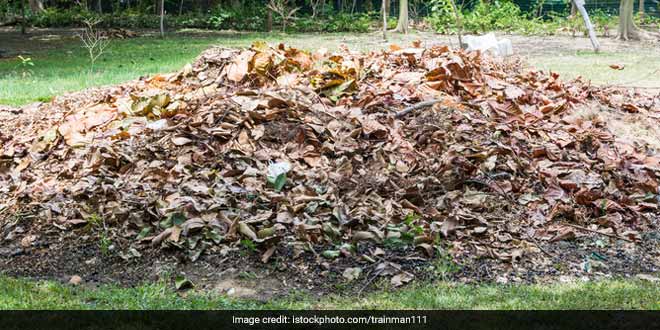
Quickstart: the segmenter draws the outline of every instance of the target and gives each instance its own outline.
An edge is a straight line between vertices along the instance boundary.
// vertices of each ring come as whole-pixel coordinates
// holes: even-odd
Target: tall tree
[[[583,19],[584,24],[588,32],[590,40],[595,51],[595,52],[599,52],[600,48],[600,45],[597,39],[595,31],[592,24],[589,16],[585,8],[585,0],[572,0],[572,2],[576,7]]]
[[[409,0],[400,0],[399,3],[399,14],[398,23],[396,29],[397,32],[400,32],[406,34],[408,33],[409,20],[408,1]]]
[[[272,32],[273,26],[273,13],[272,9],[268,8],[267,9],[266,28],[267,32]]]
[[[382,0],[382,5],[381,9],[382,15],[382,26],[383,38],[386,42],[387,40],[387,18],[388,14],[387,7],[387,2],[390,0]]]
[[[22,14],[21,23],[21,34],[26,34],[26,10],[25,1],[27,0],[22,0],[20,1],[21,7],[21,16]]]
[[[160,31],[161,37],[164,37],[165,33],[164,28],[164,0],[160,0],[159,8],[160,10]]]
[[[638,8],[640,18],[642,18],[643,20],[645,13],[645,1],[643,0],[639,0],[639,10]]]
[[[620,0],[619,17],[618,38],[622,40],[639,40],[645,38],[645,33],[639,29],[637,27],[634,22],[633,17],[634,0]]]
[[[41,0],[29,0],[30,10],[31,8],[32,13],[39,13],[43,11],[44,10],[43,1]]]

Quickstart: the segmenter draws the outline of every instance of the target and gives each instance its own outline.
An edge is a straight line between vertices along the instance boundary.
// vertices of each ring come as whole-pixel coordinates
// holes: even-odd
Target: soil
[[[190,262],[184,253],[173,250],[166,251],[145,249],[140,257],[121,258],[128,253],[113,245],[104,251],[96,240],[83,236],[80,240],[63,239],[57,234],[37,238],[27,246],[0,244],[0,267],[5,275],[41,279],[55,280],[66,284],[72,276],[81,276],[86,286],[94,287],[103,284],[114,284],[124,287],[132,287],[142,283],[164,280],[174,284],[174,277],[184,277],[194,283],[196,289],[206,292],[256,299],[262,301],[300,291],[319,296],[330,293],[353,292],[368,292],[388,286],[389,277],[379,278],[373,270],[383,261],[396,263],[404,270],[414,275],[416,281],[448,280],[460,283],[542,283],[580,279],[597,279],[617,277],[630,277],[640,274],[654,274],[660,271],[660,232],[654,231],[643,234],[639,243],[631,243],[588,232],[577,239],[537,245],[543,252],[535,256],[527,256],[519,261],[511,263],[489,258],[466,256],[450,262],[447,254],[441,254],[432,260],[412,256],[412,251],[405,248],[397,249],[373,263],[344,257],[332,262],[308,253],[297,259],[291,257],[291,251],[282,248],[275,254],[279,256],[275,262],[261,263],[259,255],[246,249],[217,253],[203,254],[196,262]],[[364,273],[356,280],[349,283],[342,275],[348,267],[360,267]],[[656,227],[660,226],[660,220],[654,219]],[[369,245],[359,249],[372,249]]]

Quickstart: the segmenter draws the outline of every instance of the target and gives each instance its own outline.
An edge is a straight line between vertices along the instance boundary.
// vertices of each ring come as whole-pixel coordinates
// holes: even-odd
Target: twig
[[[627,238],[622,237],[615,235],[601,232],[584,227],[568,223],[567,225],[574,228],[590,232],[599,234],[613,238],[619,239],[622,240],[629,242],[633,242],[633,241]]]
[[[444,99],[435,99],[433,100],[426,101],[420,102],[418,103],[408,107],[396,113],[395,117],[400,118],[404,116],[413,111],[424,108],[429,107],[437,103],[441,103]]]
[[[361,296],[362,293],[380,274],[381,273],[376,271],[376,275],[375,273],[371,278],[370,277],[367,281],[365,285],[361,287],[357,293],[358,297]],[[367,276],[371,275],[372,271]]]
[[[456,5],[454,0],[450,0],[450,1],[455,18],[457,27],[458,28],[457,32],[459,44],[459,49],[463,49],[462,33],[463,27],[461,19]]]
[[[556,257],[541,247],[535,239],[529,235],[527,235],[527,237],[532,243],[533,244],[542,252],[548,256],[552,258]]]
[[[639,86],[621,85],[607,85],[606,87],[620,88],[624,88],[629,89],[627,88],[636,89],[649,89],[653,90],[660,89],[660,87],[646,86]]]

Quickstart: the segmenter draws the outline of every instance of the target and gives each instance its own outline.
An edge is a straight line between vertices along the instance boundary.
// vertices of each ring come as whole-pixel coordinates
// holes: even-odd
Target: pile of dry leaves
[[[138,258],[145,249],[168,247],[185,251],[193,262],[203,254],[227,254],[244,248],[260,253],[263,263],[277,256],[295,259],[307,254],[323,264],[346,258],[359,263],[377,263],[381,273],[395,275],[397,284],[410,280],[409,273],[401,273],[396,263],[383,262],[390,251],[403,249],[413,258],[432,258],[450,241],[452,256],[488,257],[512,264],[529,257],[544,258],[544,246],[588,234],[635,244],[644,232],[657,229],[660,158],[651,148],[616,138],[597,116],[585,117],[572,114],[574,106],[588,100],[623,111],[659,114],[660,100],[591,87],[579,81],[565,83],[555,74],[520,70],[520,66],[441,46],[426,48],[416,45],[368,53],[318,51],[311,53],[291,48],[256,43],[248,50],[212,48],[178,73],[158,76],[114,87],[87,91],[57,98],[50,103],[0,113],[0,230],[2,245],[21,244],[25,249],[50,236],[72,240],[84,235],[110,240],[123,258]]]

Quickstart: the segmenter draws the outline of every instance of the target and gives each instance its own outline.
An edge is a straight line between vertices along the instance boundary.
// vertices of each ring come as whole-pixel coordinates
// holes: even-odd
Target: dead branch
[[[572,224],[568,223],[570,224],[565,224],[571,227],[585,231],[591,232],[617,239],[623,240],[629,242],[633,242],[632,240],[612,234],[605,233],[595,230],[580,226]]]
[[[425,108],[441,102],[444,100],[442,99],[434,99],[432,100],[420,102],[418,103],[408,107],[396,113],[395,116],[396,118],[400,118],[416,110]]]

